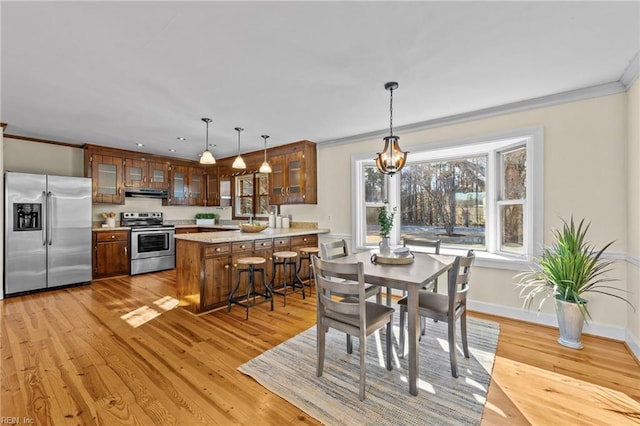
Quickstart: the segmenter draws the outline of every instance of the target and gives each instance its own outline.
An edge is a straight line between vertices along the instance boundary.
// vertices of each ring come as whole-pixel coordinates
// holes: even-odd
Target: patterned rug
[[[271,349],[239,367],[239,371],[254,378],[259,383],[326,425],[462,425],[480,424],[494,362],[499,330],[499,324],[468,317],[469,360],[462,355],[458,328],[458,362],[459,378],[451,377],[448,350],[446,323],[426,320],[427,330],[419,344],[420,355],[419,396],[409,395],[407,358],[398,358],[397,337],[399,333],[396,313],[394,331],[393,371],[387,371],[384,366],[384,330],[367,338],[367,369],[365,401],[361,402],[358,397],[359,375],[359,342],[354,338],[354,349],[351,355],[346,353],[345,334],[332,329],[327,336],[324,372],[321,378],[316,377],[316,330],[315,326]]]

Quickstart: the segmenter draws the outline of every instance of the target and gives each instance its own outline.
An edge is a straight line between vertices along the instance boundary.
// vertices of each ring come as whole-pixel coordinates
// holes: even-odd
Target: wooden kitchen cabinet
[[[237,280],[237,260],[241,257],[252,256],[265,258],[265,279],[268,284],[273,276],[272,263],[273,251],[288,251],[292,248],[311,246],[317,243],[317,234],[306,234],[301,236],[290,237],[286,236],[270,238],[248,239],[244,241],[223,242],[206,242],[195,239],[186,239],[176,238],[176,288],[181,307],[196,314],[222,307],[226,307],[229,295]],[[239,294],[246,294],[247,274],[242,274]],[[276,284],[282,283],[282,268],[278,266],[278,275],[275,279]],[[257,288],[261,287],[261,278],[258,272],[256,280]],[[291,284],[293,275],[286,280]]]
[[[168,204],[173,205],[204,205],[204,172],[202,168],[179,165],[172,165],[170,168],[171,183],[170,192],[170,196],[168,200]]]
[[[269,178],[270,205],[290,204],[317,204],[317,169],[316,148],[314,143],[307,141],[302,141],[272,149],[268,156],[272,171]]]
[[[115,230],[111,231],[95,231],[92,233],[93,247],[93,278],[96,279],[120,275],[128,275],[130,271],[129,242],[129,231],[123,230]]]
[[[85,176],[92,178],[92,202],[97,203],[124,204],[125,195],[124,192],[124,179],[123,170],[124,162],[122,157],[95,152],[88,150],[85,153]]]
[[[209,206],[220,206],[220,187],[218,167],[216,166],[209,166],[211,167],[206,167],[204,171],[205,189],[204,205]]]
[[[175,234],[184,234],[197,233],[199,232],[199,228],[196,226],[192,227],[176,227],[175,232]]]
[[[169,189],[169,162],[149,161],[142,156],[141,158],[124,158],[124,178],[126,187],[165,189]]]
[[[206,311],[226,304],[234,282],[232,278],[231,270],[232,260],[230,253],[230,244],[227,243],[207,245],[204,249],[204,280],[202,284],[201,291],[202,297],[200,311]]]

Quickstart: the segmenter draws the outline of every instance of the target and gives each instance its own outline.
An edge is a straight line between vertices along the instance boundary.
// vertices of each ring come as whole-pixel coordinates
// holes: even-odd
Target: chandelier
[[[390,90],[390,136],[384,137],[383,140],[385,141],[383,152],[377,153],[377,157],[375,159],[378,170],[382,173],[391,176],[398,172],[402,169],[406,162],[407,152],[400,151],[399,142],[399,137],[393,135],[393,90],[398,88],[398,82],[387,82],[384,86],[386,90]]]

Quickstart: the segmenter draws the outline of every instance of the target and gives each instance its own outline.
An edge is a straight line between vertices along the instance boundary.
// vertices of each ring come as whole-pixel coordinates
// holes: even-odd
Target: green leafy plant
[[[377,221],[380,226],[379,236],[384,237],[388,237],[393,227],[395,214],[398,207],[394,207],[390,212],[386,206],[378,207],[378,214]]]
[[[586,293],[599,293],[621,299],[634,308],[629,301],[623,297],[613,292],[623,290],[602,283],[614,281],[605,275],[612,270],[613,260],[606,260],[602,256],[606,249],[610,247],[613,241],[608,243],[600,250],[595,249],[585,240],[590,223],[585,224],[584,218],[576,225],[572,216],[570,222],[563,221],[563,226],[561,230],[554,230],[555,241],[551,248],[544,250],[535,269],[519,273],[514,277],[519,279],[517,285],[520,289],[520,296],[524,299],[523,308],[530,309],[532,303],[538,296],[543,297],[537,309],[540,311],[545,300],[552,296],[560,300],[577,304],[585,320],[590,316],[587,307],[587,301],[582,297]]]
[[[196,219],[217,219],[217,214],[213,213],[198,213],[194,215]]]

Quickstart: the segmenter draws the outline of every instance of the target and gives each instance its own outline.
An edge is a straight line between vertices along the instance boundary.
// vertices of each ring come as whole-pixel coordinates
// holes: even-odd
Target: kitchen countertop
[[[330,229],[284,228],[269,228],[257,233],[252,233],[237,231],[202,232],[196,233],[175,235],[175,239],[185,240],[194,242],[207,243],[222,243],[244,241],[250,241],[268,238],[275,238],[314,234],[322,234],[329,233]]]
[[[207,229],[207,228],[211,229],[240,230],[239,225],[213,224],[215,225],[198,225],[194,223],[192,224],[177,224],[175,225],[176,229],[185,228],[192,228]]]

